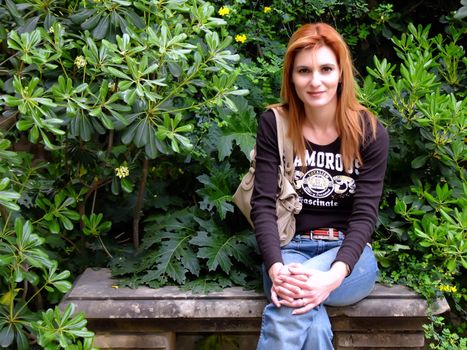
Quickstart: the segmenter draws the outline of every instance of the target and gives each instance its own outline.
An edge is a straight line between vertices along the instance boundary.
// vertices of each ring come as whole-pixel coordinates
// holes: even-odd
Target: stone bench
[[[158,289],[140,287],[136,289],[114,287],[115,281],[111,279],[109,269],[92,270],[88,268],[76,281],[71,291],[65,296],[60,304],[62,310],[68,303],[74,303],[79,311],[84,311],[88,321],[88,328],[96,333],[95,345],[101,349],[135,349],[194,350],[196,341],[212,333],[235,338],[237,343],[234,348],[245,350],[255,349],[259,331],[262,311],[266,303],[264,295],[253,291],[246,291],[241,288],[228,288],[221,292],[214,292],[206,295],[180,291],[178,287],[165,287]],[[409,289],[399,285],[388,287],[378,284],[368,297],[356,304],[345,307],[327,307],[333,325],[335,346],[336,350],[353,349],[424,349],[425,345],[422,326],[427,320],[427,303],[418,295]],[[435,314],[442,314],[450,309],[444,298],[432,307]],[[224,350],[230,349],[225,345]]]

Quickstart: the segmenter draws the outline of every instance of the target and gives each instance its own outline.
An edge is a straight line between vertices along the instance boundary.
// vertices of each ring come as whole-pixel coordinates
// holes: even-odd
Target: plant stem
[[[145,157],[143,164],[141,179],[138,193],[134,209],[133,216],[133,244],[134,248],[139,248],[139,224],[142,214],[142,210],[144,199],[145,189],[147,181],[148,172],[149,166],[149,160]]]
[[[97,238],[99,241],[102,247],[109,258],[113,259],[113,257],[106,247],[100,236],[97,236]]]
[[[114,130],[110,130],[109,133],[108,140],[107,151],[107,155],[111,155],[110,154],[112,150],[114,138]]]
[[[2,218],[6,228],[7,225],[8,219],[8,213],[5,207],[0,205],[0,215]]]

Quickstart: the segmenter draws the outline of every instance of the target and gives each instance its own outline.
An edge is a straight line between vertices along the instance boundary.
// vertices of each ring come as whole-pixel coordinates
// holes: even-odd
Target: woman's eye
[[[301,73],[308,73],[309,71],[309,69],[305,68],[300,68],[298,72]]]
[[[323,67],[322,70],[324,72],[331,72],[333,70],[332,67]]]

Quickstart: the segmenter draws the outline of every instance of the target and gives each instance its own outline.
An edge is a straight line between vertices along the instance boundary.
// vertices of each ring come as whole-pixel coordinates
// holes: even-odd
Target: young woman
[[[265,292],[271,302],[264,311],[258,350],[333,349],[331,326],[324,305],[340,306],[355,303],[371,293],[378,273],[377,264],[370,245],[377,215],[387,161],[388,145],[388,133],[371,113],[357,101],[352,61],[349,50],[343,39],[335,29],[323,22],[301,26],[291,38],[285,55],[281,95],[283,103],[278,107],[288,116],[289,134],[294,146],[295,186],[303,208],[296,216],[296,232],[291,241],[281,246],[276,220],[276,200],[279,158],[275,115],[270,109],[262,114],[257,134],[256,170],[251,215],[255,227],[257,240],[263,258]]]

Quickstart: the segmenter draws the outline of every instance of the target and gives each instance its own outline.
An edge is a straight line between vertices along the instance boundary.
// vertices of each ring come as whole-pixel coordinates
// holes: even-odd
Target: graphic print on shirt
[[[310,153],[307,149],[305,159],[307,167],[305,172],[301,172],[302,166],[298,156],[295,160],[295,172],[294,177],[296,190],[303,204],[307,206],[320,207],[336,207],[344,205],[350,201],[356,189],[355,177],[358,175],[358,164],[356,163],[354,167],[347,172],[343,172],[342,156],[338,153],[318,151],[313,151]]]

